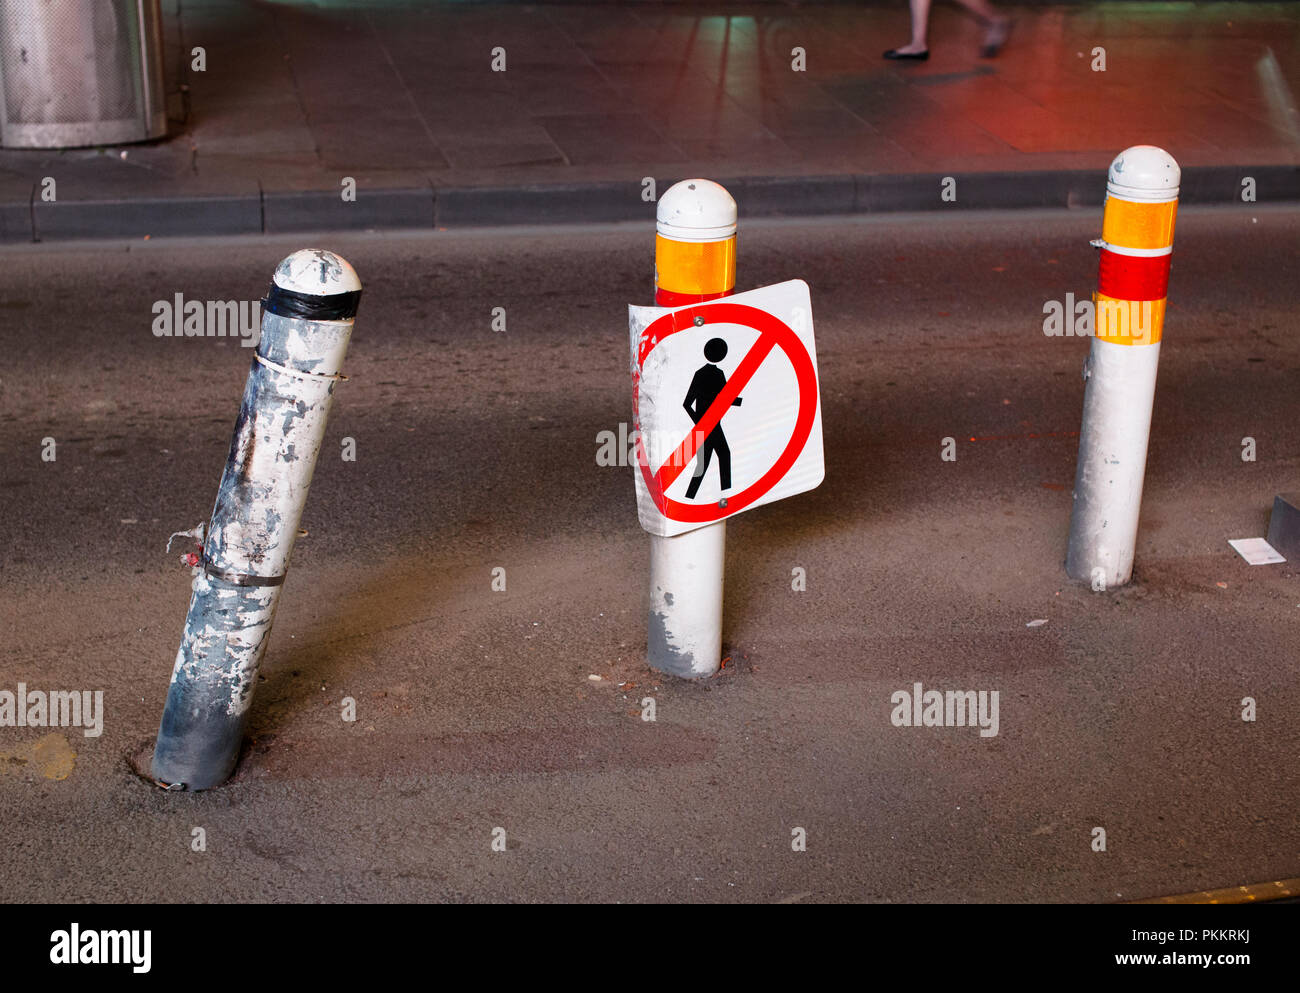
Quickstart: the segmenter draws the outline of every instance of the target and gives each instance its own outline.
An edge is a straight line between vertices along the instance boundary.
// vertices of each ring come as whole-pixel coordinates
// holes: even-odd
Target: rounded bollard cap
[[[319,249],[302,249],[288,256],[277,266],[273,276],[273,284],[283,289],[296,293],[314,296],[332,296],[338,294],[361,292],[361,283],[354,269],[346,260],[331,252]]]
[[[659,199],[657,207],[657,232],[664,237],[676,241],[720,241],[734,236],[737,228],[737,207],[734,199],[720,184],[704,179],[688,179],[675,184]]]
[[[1156,202],[1177,200],[1179,193],[1180,169],[1174,158],[1163,149],[1149,145],[1137,145],[1124,150],[1113,161],[1109,167],[1107,189],[1110,194],[1125,200]]]

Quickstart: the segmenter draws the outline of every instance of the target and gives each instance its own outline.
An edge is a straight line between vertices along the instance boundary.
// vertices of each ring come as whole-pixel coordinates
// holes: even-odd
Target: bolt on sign
[[[803,280],[794,280],[711,301],[673,308],[629,306],[629,318],[637,465],[635,480],[640,523],[646,531],[663,537],[681,534],[759,506],[815,488],[825,478],[820,403],[809,288]]]

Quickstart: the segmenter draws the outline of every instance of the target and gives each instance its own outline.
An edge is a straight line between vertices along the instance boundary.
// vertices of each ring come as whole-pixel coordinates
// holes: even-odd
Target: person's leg
[[[982,23],[987,24],[999,18],[999,16],[990,3],[985,0],[959,0],[957,1],[971,11]]]
[[[720,489],[724,491],[731,489],[731,463],[729,446],[719,428],[717,432],[718,437],[715,442],[714,448],[717,453],[719,462]]]
[[[909,0],[911,15],[911,38],[908,44],[891,50],[898,55],[920,54],[928,50],[927,40],[928,26],[928,21],[932,0]]]
[[[1006,41],[1010,31],[1011,22],[1010,18],[1001,14],[986,0],[957,0],[971,12],[987,27],[981,53],[985,57],[995,56]]]
[[[696,468],[685,494],[687,499],[694,499],[710,462],[712,453],[712,442],[707,437],[697,452],[696,457]]]

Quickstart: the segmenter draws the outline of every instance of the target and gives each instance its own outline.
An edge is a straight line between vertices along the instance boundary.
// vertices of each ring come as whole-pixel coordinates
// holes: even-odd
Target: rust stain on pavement
[[[32,742],[20,744],[12,752],[0,752],[0,770],[21,772],[28,771],[49,780],[60,781],[68,778],[74,769],[76,753],[71,747],[67,738],[62,734],[50,733]]]

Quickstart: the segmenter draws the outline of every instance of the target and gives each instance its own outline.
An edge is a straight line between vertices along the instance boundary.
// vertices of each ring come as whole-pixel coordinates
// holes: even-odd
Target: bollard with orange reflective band
[[[648,662],[658,670],[689,679],[711,676],[720,667],[726,521],[722,521],[671,537],[651,535],[651,581],[647,645]],[[666,307],[682,306],[731,295],[735,284],[737,208],[734,200],[721,185],[696,178],[675,184],[658,200],[657,213],[655,305]]]
[[[1098,289],[1095,295],[1094,337],[1084,371],[1086,386],[1066,567],[1070,578],[1087,581],[1097,590],[1123,585],[1131,580],[1163,323],[1181,169],[1168,153],[1153,146],[1135,146],[1119,154],[1109,168],[1102,240]]]
[[[671,308],[729,296],[734,290],[736,270],[736,203],[723,187],[708,180],[687,180],[671,187],[659,202],[657,211],[655,304]]]

